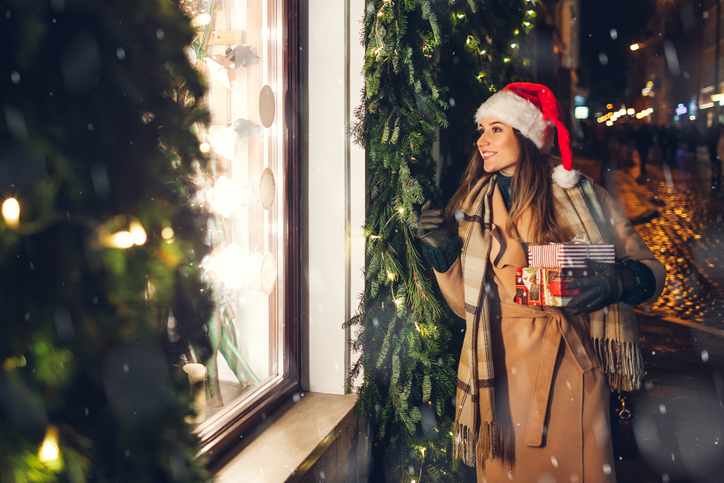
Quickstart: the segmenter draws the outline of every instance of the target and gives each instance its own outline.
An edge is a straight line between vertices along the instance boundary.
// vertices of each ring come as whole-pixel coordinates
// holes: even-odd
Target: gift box
[[[601,262],[608,263],[615,263],[614,245],[610,244],[590,244],[578,243],[576,244],[560,244],[534,245],[528,247],[528,263],[529,267],[572,268],[586,268],[585,259],[588,258]]]
[[[587,268],[555,268],[527,267],[516,269],[516,303],[521,305],[550,306],[562,307],[567,305],[573,297],[579,294],[579,290],[567,290],[566,285],[575,279],[592,276],[596,273]]]

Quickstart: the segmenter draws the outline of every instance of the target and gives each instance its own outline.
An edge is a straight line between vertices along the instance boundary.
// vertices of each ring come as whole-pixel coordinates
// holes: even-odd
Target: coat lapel
[[[495,268],[502,268],[506,266],[519,267],[527,267],[527,248],[521,243],[510,237],[506,233],[505,228],[508,218],[508,213],[498,186],[496,184],[492,199],[492,206],[491,259]],[[528,234],[529,224],[529,217],[524,215],[518,224],[518,232]],[[526,236],[523,241],[528,241]]]

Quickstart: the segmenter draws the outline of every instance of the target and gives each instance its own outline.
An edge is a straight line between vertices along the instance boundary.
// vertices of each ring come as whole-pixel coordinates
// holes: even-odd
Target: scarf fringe
[[[485,422],[481,424],[480,430],[477,435],[467,426],[459,423],[455,423],[455,438],[453,448],[453,459],[460,458],[466,466],[475,467],[477,462],[484,466],[486,460],[492,460],[498,453],[498,429],[495,422]]]
[[[601,371],[608,376],[611,390],[616,391],[633,391],[641,388],[641,382],[644,372],[643,358],[638,343],[624,342],[608,339],[597,338],[593,340],[596,353],[601,364]]]
[[[476,439],[472,428],[457,422],[455,424],[453,452],[453,458],[455,459],[459,458],[468,466],[475,467],[475,441]]]

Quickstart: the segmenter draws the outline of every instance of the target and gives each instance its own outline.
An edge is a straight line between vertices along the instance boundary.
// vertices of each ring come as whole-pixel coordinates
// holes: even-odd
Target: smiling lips
[[[495,152],[486,151],[482,153],[483,158],[486,159],[487,159],[492,156],[496,154]]]

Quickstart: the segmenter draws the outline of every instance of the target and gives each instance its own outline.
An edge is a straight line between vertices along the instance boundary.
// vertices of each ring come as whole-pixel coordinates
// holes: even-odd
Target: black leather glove
[[[635,284],[635,276],[630,267],[620,263],[604,263],[589,259],[585,259],[586,265],[599,274],[594,276],[575,280],[566,285],[566,290],[581,289],[581,294],[571,300],[567,307],[575,315],[594,312],[621,300],[633,291]]]
[[[443,246],[449,241],[451,233],[446,224],[442,210],[433,205],[431,201],[427,200],[423,205],[421,209],[421,213],[418,225],[417,234],[421,241],[427,245],[435,248]]]

